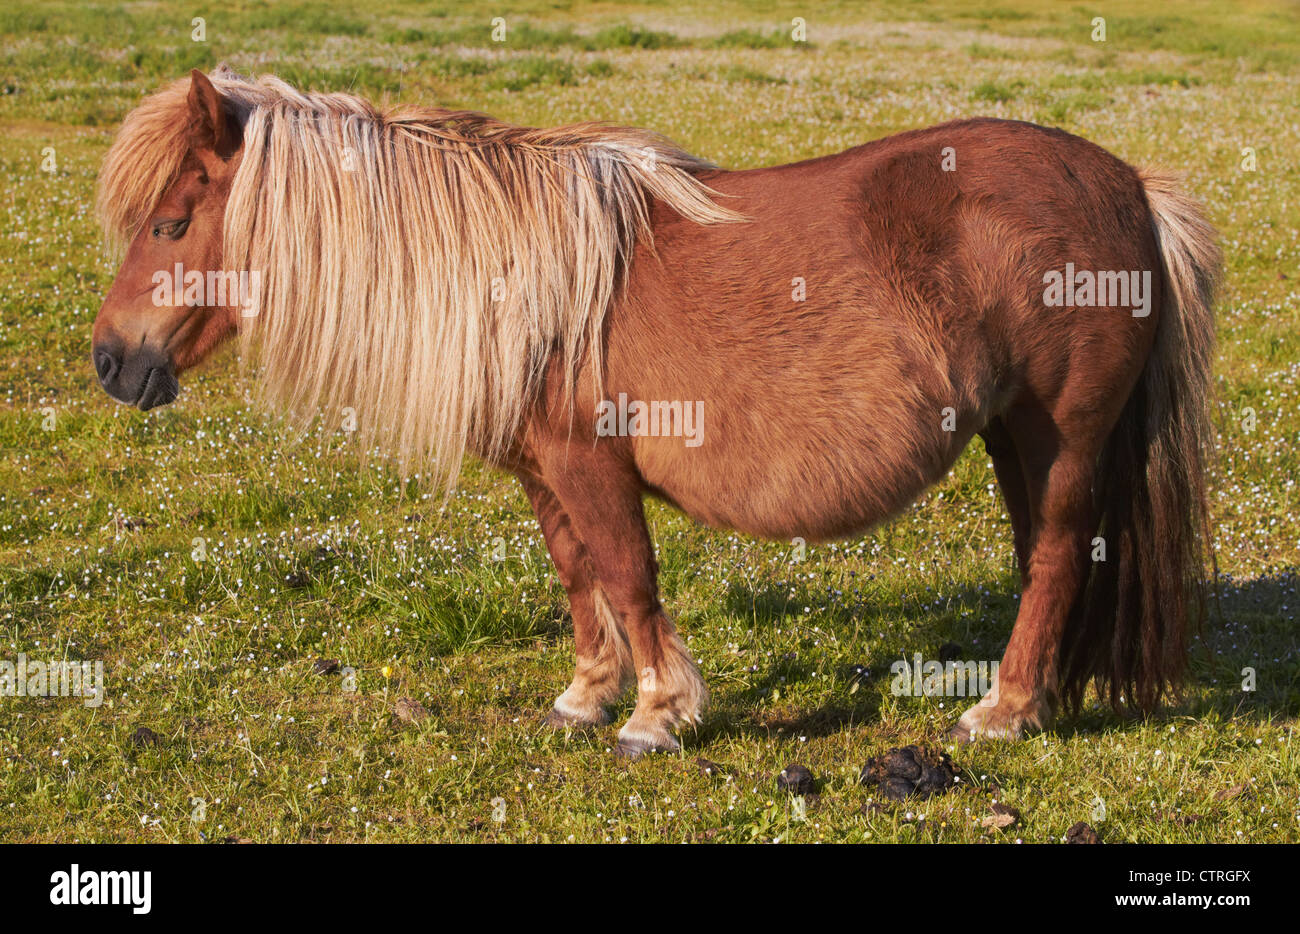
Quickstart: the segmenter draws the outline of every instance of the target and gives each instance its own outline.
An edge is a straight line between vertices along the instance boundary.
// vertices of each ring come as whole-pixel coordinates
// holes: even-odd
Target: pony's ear
[[[191,72],[191,82],[188,98],[190,126],[190,142],[194,148],[211,150],[223,159],[228,158],[239,148],[241,137],[239,125],[226,98],[215,88],[208,77],[197,68]]]

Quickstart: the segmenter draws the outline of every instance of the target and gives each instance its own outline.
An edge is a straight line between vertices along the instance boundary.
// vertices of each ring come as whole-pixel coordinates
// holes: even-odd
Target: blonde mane
[[[363,451],[376,444],[401,462],[453,484],[467,448],[491,460],[506,452],[536,394],[551,355],[561,353],[569,391],[584,360],[600,386],[601,323],[636,242],[650,242],[649,199],[656,199],[699,224],[741,219],[716,203],[693,172],[708,165],[648,131],[594,124],[538,129],[513,126],[476,113],[404,108],[385,112],[352,95],[302,92],[273,77],[252,81],[218,71],[212,83],[235,104],[244,126],[244,147],[225,213],[224,269],[260,271],[258,314],[240,321],[246,347],[259,365],[263,400],[300,419],[353,408]],[[116,244],[128,243],[175,179],[187,148],[187,78],[149,97],[127,117],[101,172],[98,208],[107,236]]]

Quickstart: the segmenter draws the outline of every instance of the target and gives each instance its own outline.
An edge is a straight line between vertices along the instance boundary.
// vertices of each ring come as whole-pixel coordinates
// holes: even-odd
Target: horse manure
[[[911,781],[900,778],[885,778],[878,786],[885,798],[892,800],[902,800],[913,794],[916,786]]]
[[[913,745],[892,749],[882,755],[869,759],[862,769],[860,784],[876,786],[883,797],[893,800],[902,800],[909,797],[926,798],[949,790],[955,785],[955,771],[948,754]]]
[[[797,764],[791,764],[781,771],[777,778],[777,784],[779,789],[795,796],[811,795],[815,791],[816,780],[812,772],[804,766]]]
[[[1096,831],[1086,822],[1080,821],[1069,828],[1066,835],[1066,844],[1100,844],[1101,842]]]
[[[161,742],[161,738],[153,731],[149,727],[141,726],[131,735],[130,740],[132,744],[138,747],[144,747],[148,746],[157,747]]]
[[[321,658],[316,660],[312,666],[312,673],[318,675],[330,675],[338,672],[340,665],[339,660],[335,659],[325,659]]]

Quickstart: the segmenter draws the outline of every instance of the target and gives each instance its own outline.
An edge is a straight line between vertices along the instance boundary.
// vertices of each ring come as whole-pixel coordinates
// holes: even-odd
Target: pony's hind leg
[[[538,477],[521,473],[520,479],[533,507],[561,582],[568,594],[574,627],[576,663],[574,679],[556,700],[546,722],[553,726],[576,726],[603,725],[611,719],[605,707],[620,695],[633,675],[631,656],[626,637],[596,577],[585,549],[557,498]]]
[[[1027,558],[1022,558],[1022,599],[1011,637],[998,668],[994,687],[986,697],[965,712],[952,732],[955,738],[966,740],[979,736],[1017,738],[1027,729],[1049,726],[1059,702],[1059,660],[1067,623],[1085,584],[1090,556],[1090,543],[1098,522],[1092,494],[1098,455],[1106,437],[1102,426],[1062,431],[1042,409],[1021,413],[1009,422],[1010,438],[1017,439],[1031,531],[1023,537],[1017,529],[1017,551],[1027,548]]]
[[[708,691],[689,653],[660,604],[657,585],[657,565],[643,513],[639,480],[622,462],[599,449],[580,450],[577,444],[559,453],[553,470],[546,477],[584,545],[597,579],[628,638],[638,686],[637,705],[630,719],[619,732],[619,754],[634,756],[651,751],[673,751],[680,748],[674,730],[681,724],[697,724]]]

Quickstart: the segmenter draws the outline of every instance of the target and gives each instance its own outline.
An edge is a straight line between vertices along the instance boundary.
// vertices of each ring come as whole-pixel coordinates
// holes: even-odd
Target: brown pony
[[[1082,138],[1026,123],[979,118],[913,131],[798,164],[735,172],[717,170],[648,131],[589,124],[545,130],[509,126],[478,114],[431,109],[382,112],[353,96],[302,92],[272,78],[252,82],[223,69],[187,78],[149,98],[127,118],[101,173],[100,211],[109,235],[129,248],[94,325],[94,364],[111,396],[146,410],[177,397],[177,376],[239,331],[257,356],[265,400],[299,417],[351,408],[364,436],[451,484],[467,450],[517,475],[530,499],[573,609],[577,672],[548,717],[553,724],[599,724],[629,682],[637,682],[637,707],[618,735],[622,753],[677,749],[676,727],[698,720],[707,689],[662,605],[642,501],[648,492],[710,525],[761,536],[815,540],[854,535],[896,513],[944,475],[976,434],[984,440],[1010,513],[1024,593],[993,691],[961,716],[955,735],[1012,737],[1050,722],[1061,702],[1076,709],[1090,683],[1114,704],[1150,709],[1178,687],[1189,626],[1201,615],[1206,521],[1204,466],[1211,435],[1207,408],[1214,337],[1211,300],[1219,263],[1213,228],[1169,178],[1133,168]]]

